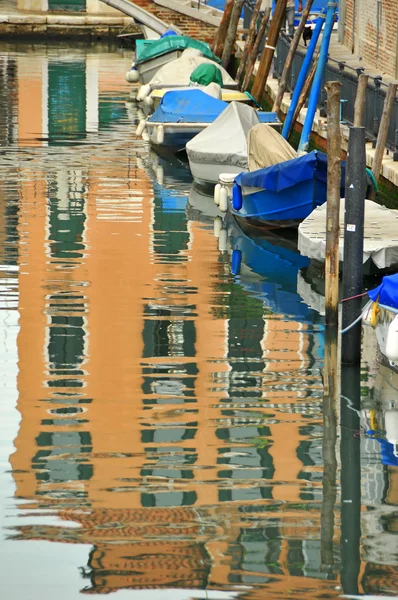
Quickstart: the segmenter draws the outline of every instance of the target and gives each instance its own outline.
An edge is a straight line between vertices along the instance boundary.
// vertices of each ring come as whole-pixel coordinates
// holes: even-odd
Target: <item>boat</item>
[[[201,55],[217,63],[221,63],[220,59],[214,55],[207,43],[186,36],[178,35],[163,35],[160,39],[154,40],[136,40],[135,61],[132,65],[131,70],[125,75],[128,82],[136,82],[140,79],[142,83],[146,84],[151,80],[159,69],[166,64],[180,57],[185,49],[192,48],[200,52]]]
[[[248,161],[249,171],[226,177],[220,174],[218,190],[221,210],[230,210],[236,217],[258,223],[263,226],[276,228],[285,227],[295,227],[310,214],[312,210],[326,201],[327,177],[327,155],[315,150],[300,157],[286,140],[272,127],[260,124],[250,129],[248,137]],[[344,168],[340,192],[344,193]]]
[[[363,261],[363,272],[365,276],[379,275],[398,270],[398,241],[397,237],[398,221],[398,210],[391,209],[366,199],[365,204]],[[325,258],[326,236],[326,214],[327,206],[324,204],[314,209],[299,226],[299,249],[301,253],[316,262],[323,264]],[[345,198],[340,199],[340,224],[339,257],[340,265],[342,264],[344,253],[344,230]],[[368,181],[370,186],[372,181],[370,177]]]
[[[228,107],[227,103],[211,96],[200,89],[193,88],[185,91],[178,90],[165,93],[158,107],[148,119],[140,122],[137,128],[136,136],[145,135],[153,146],[173,152],[184,150],[187,143],[196,135],[211,123]],[[258,112],[258,119],[273,122],[277,118],[275,113]]]
[[[375,329],[376,337],[381,354],[389,363],[393,367],[398,368],[398,273],[390,275],[383,276],[381,284],[367,292],[370,299],[370,304],[364,311],[362,322],[366,325],[370,325]]]
[[[168,63],[162,66],[152,78],[149,82],[141,86],[137,94],[137,101],[143,101],[154,89],[171,88],[180,88],[190,86],[192,73],[201,65],[210,65],[211,69],[217,71],[221,77],[220,81],[223,88],[232,89],[236,90],[239,86],[222,66],[203,56],[200,51],[192,48],[187,48],[179,58]]]
[[[237,102],[232,102],[212,124],[189,141],[186,148],[191,171],[194,178],[198,183],[217,184],[220,173],[235,173],[248,171],[249,165],[247,140],[250,130],[260,123],[259,113],[251,107]],[[280,126],[280,122],[276,113],[271,113],[269,125]]]

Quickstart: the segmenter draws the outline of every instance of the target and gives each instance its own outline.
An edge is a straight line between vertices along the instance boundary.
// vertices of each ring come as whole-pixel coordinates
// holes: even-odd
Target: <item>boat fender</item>
[[[222,212],[227,212],[228,208],[228,191],[226,187],[221,185],[219,193],[219,207]]]
[[[398,410],[387,410],[384,415],[385,428],[386,434],[386,438],[390,444],[394,445],[394,455],[398,458]]]
[[[220,193],[221,185],[222,184],[218,183],[215,185],[214,192],[214,202],[216,206],[219,206],[220,200]]]
[[[158,125],[157,131],[156,138],[159,145],[163,144],[164,140],[164,127],[165,126],[161,125],[159,127]]]
[[[391,366],[395,366],[398,365],[398,314],[392,321],[389,326],[388,329],[386,340],[385,354],[390,363]]]
[[[138,137],[142,136],[143,133],[146,127],[147,123],[145,119],[144,119],[140,121],[136,129],[136,136]]]
[[[164,170],[162,165],[158,165],[156,168],[156,178],[157,182],[159,185],[163,185],[164,181]]]
[[[223,252],[227,250],[227,241],[228,237],[227,233],[227,229],[226,229],[222,227],[219,234],[219,241],[218,245],[219,251],[221,251]]]
[[[133,66],[130,71],[129,70],[126,74],[126,81],[130,83],[137,83],[139,80],[139,74],[136,68]]]
[[[236,184],[234,184],[232,191],[232,203],[234,210],[239,211],[241,210],[243,203],[241,187]]]
[[[143,101],[146,96],[148,96],[151,91],[151,87],[150,84],[145,84],[140,87],[140,88],[137,95],[137,101]]]
[[[144,98],[144,103],[150,108],[154,107],[153,106],[153,98],[149,95]]]
[[[378,316],[380,312],[380,309],[378,305],[378,297],[376,301],[372,303],[371,311],[370,320],[372,327],[376,327],[378,320]]]
[[[216,216],[214,220],[214,234],[216,238],[219,238],[220,232],[222,227],[222,223],[223,223],[222,219],[220,216]]]
[[[234,249],[232,253],[231,262],[231,274],[235,276],[240,275],[242,256],[241,250],[237,249]]]
[[[145,142],[149,142],[150,140],[150,136],[147,130],[144,130],[143,134],[142,132],[142,138]]]

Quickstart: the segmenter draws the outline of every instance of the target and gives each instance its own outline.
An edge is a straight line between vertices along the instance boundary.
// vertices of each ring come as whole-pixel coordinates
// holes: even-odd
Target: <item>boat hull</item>
[[[150,143],[155,147],[166,151],[175,153],[184,150],[187,143],[204,128],[203,126],[193,127],[174,126],[167,124],[164,129],[164,139],[160,144],[157,139],[157,127],[152,127],[148,122],[147,129]]]
[[[193,177],[196,182],[207,185],[211,184],[214,185],[218,183],[218,180],[221,173],[230,174],[237,174],[248,170],[240,168],[233,165],[219,164],[209,164],[197,162],[189,158],[189,153],[188,155],[190,168]]]
[[[138,64],[136,66],[142,83],[146,84],[150,82],[160,68],[166,64],[180,57],[183,51],[184,50],[174,50],[170,52],[156,57]]]
[[[232,201],[230,202],[231,211],[234,215],[242,219],[247,219],[276,227],[295,227],[308,216],[317,205],[317,200],[322,199],[322,201],[326,201],[326,185],[324,185],[325,189],[321,191],[312,178],[298,183],[290,187],[277,192],[263,189],[252,193],[242,193],[242,208],[239,210],[234,209]]]

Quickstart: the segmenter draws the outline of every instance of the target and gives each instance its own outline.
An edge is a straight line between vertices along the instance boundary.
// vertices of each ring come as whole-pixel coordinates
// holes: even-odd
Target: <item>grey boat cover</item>
[[[257,124],[249,131],[247,140],[248,152],[248,163],[250,172],[265,168],[297,157],[297,153],[283,137],[280,133],[275,130],[272,126],[265,124]]]
[[[246,104],[239,102],[231,102],[216,120],[187,143],[186,149],[189,160],[198,163],[210,164],[231,165],[248,170],[248,158],[247,139],[249,132],[253,126],[259,127],[259,120],[256,111]]]
[[[199,52],[192,49],[186,49],[179,58],[172,61],[162,66],[156,73],[149,83],[152,89],[163,87],[174,87],[189,86],[191,74],[200,64],[208,64],[215,65],[221,71],[223,86],[237,87],[237,83],[234,81],[223,67],[204,57],[197,54]]]

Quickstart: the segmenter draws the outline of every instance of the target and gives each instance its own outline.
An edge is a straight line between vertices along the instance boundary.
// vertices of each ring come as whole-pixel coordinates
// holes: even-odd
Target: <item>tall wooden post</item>
[[[358,79],[358,85],[355,103],[354,110],[354,127],[362,127],[363,123],[363,119],[365,107],[366,97],[366,93],[368,82],[368,75],[361,74]]]
[[[249,27],[249,31],[244,48],[238,70],[236,76],[236,80],[239,84],[243,73],[244,68],[245,68],[248,55],[251,53],[256,34],[256,26],[258,17],[262,2],[262,0],[257,0],[255,7],[253,11]]]
[[[223,14],[212,48],[213,52],[217,57],[221,58],[224,46],[225,40],[227,34],[233,7],[233,0],[226,0]]]
[[[300,22],[294,34],[284,66],[281,76],[277,93],[274,102],[272,111],[277,113],[280,109],[284,94],[287,87],[287,81],[291,68],[291,67],[299,42],[301,36],[311,8],[314,0],[308,0],[302,14]]]
[[[243,4],[243,0],[233,0],[233,6],[231,16],[223,50],[221,59],[223,68],[227,68],[229,63],[233,48],[235,43],[237,30],[240,17],[242,10]]]
[[[327,325],[337,328],[338,324],[338,297],[339,275],[339,238],[340,228],[339,223],[340,201],[341,171],[341,143],[340,120],[340,92],[341,84],[336,81],[326,83],[327,96],[327,154],[328,158],[327,179],[327,214],[325,264],[325,321]]]
[[[398,83],[394,82],[389,85],[388,91],[384,103],[382,116],[375,151],[372,170],[377,182],[381,174],[383,156],[384,154],[390,120],[395,101]],[[376,196],[376,192],[373,188],[372,199]]]
[[[260,23],[258,31],[251,54],[250,54],[248,59],[247,64],[245,71],[245,75],[241,89],[246,90],[249,86],[251,79],[255,63],[259,50],[260,45],[265,33],[268,24],[271,11],[271,7],[267,7],[265,10]]]
[[[286,17],[286,10],[287,0],[279,0],[276,5],[275,11],[271,23],[267,39],[261,58],[258,71],[256,75],[251,94],[260,105],[261,103],[270,69],[281,27]]]

